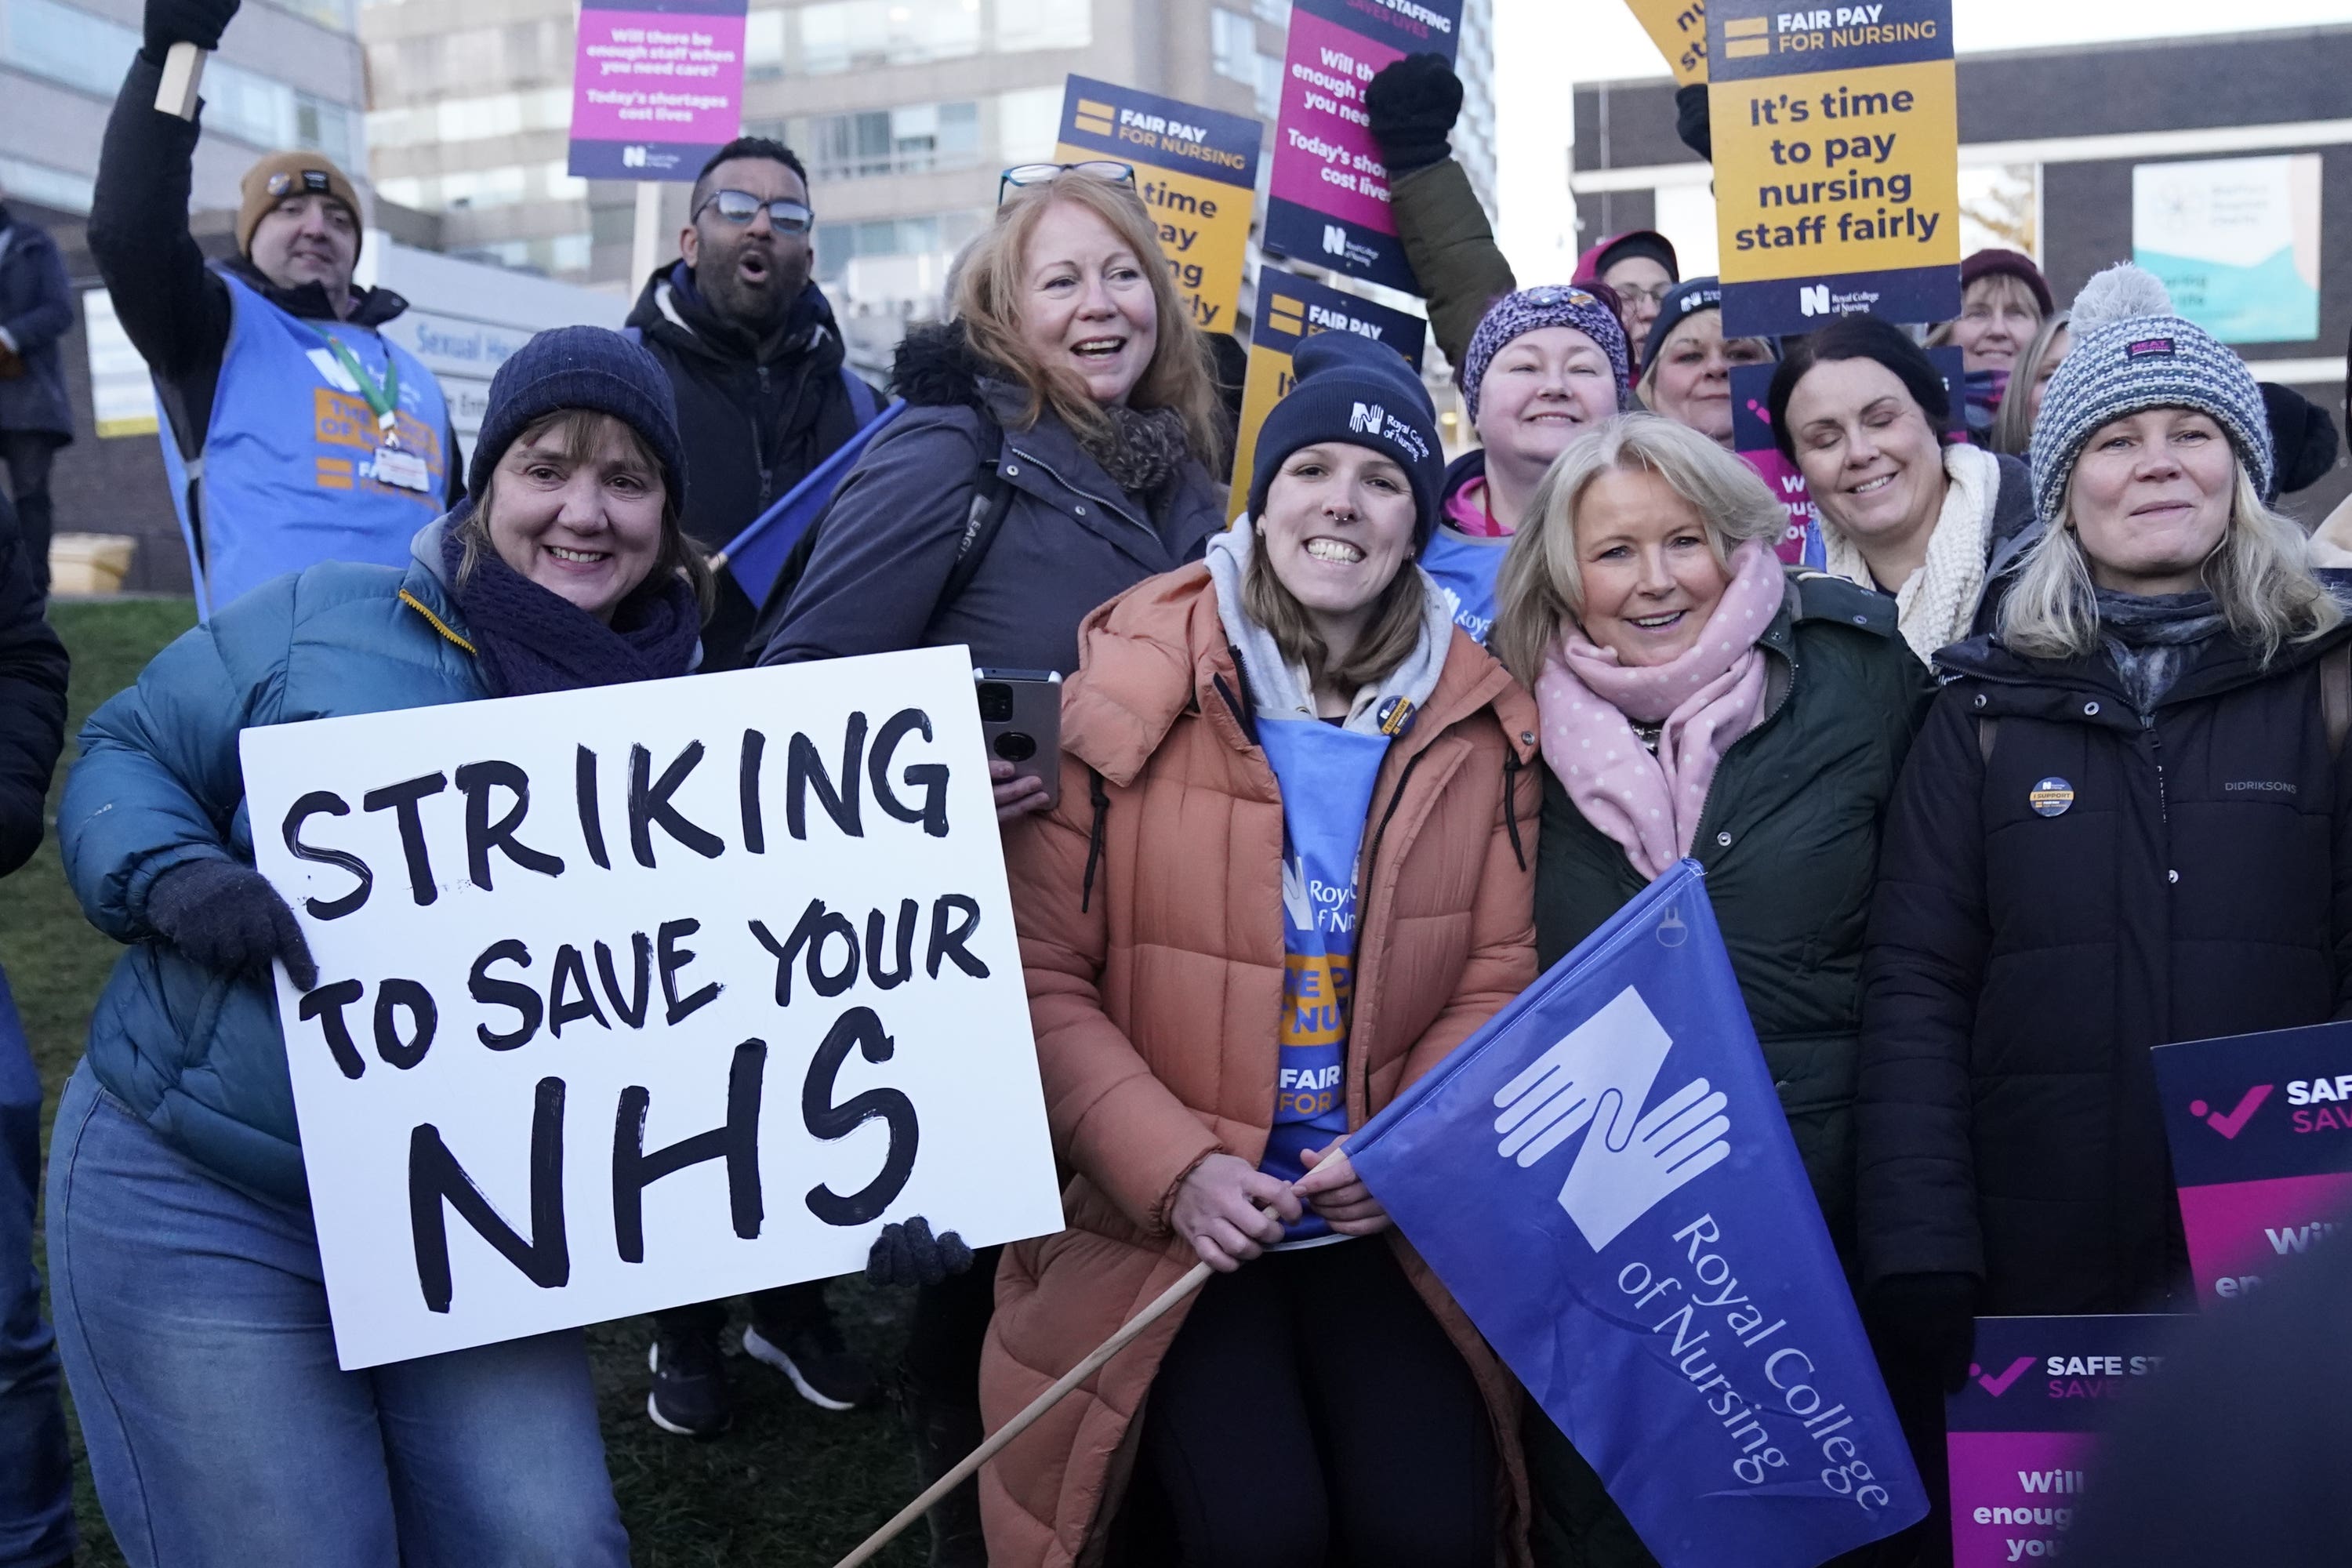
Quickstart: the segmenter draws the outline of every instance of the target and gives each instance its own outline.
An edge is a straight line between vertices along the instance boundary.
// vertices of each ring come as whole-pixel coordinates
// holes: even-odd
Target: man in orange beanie
[[[124,330],[152,370],[164,417],[162,437],[202,614],[272,577],[330,559],[404,563],[411,536],[461,498],[463,487],[447,404],[429,370],[380,331],[408,307],[391,290],[352,287],[362,236],[358,190],[331,160],[311,151],[270,153],[241,180],[236,258],[208,264],[186,226],[198,125],[153,107],[164,59],[175,42],[215,48],[239,0],[147,0],[143,41],[110,118],[87,237]]]

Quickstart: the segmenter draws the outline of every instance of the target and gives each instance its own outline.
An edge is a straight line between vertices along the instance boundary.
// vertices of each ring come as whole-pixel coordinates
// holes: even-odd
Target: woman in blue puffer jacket
[[[92,921],[129,944],[98,1006],[87,1056],[67,1087],[57,1120],[49,1179],[48,1246],[58,1334],[106,1517],[130,1563],[205,1568],[295,1563],[351,1568],[625,1565],[628,1545],[607,1479],[585,1352],[577,1332],[551,1334],[345,1373],[337,1368],[269,967],[275,960],[306,987],[316,975],[293,913],[255,869],[237,750],[242,728],[683,675],[695,664],[709,572],[682,533],[680,446],[667,379],[643,349],[607,331],[577,327],[541,334],[499,368],[471,465],[467,501],[418,535],[406,570],[331,562],[255,589],[174,643],[89,721],[58,826],[68,875]]]

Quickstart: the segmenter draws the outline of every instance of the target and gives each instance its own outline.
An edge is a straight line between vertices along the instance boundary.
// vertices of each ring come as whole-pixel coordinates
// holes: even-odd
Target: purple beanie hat
[[[1630,398],[1630,358],[1626,333],[1615,310],[1582,286],[1549,285],[1518,290],[1496,301],[1487,311],[1473,335],[1456,380],[1473,422],[1477,418],[1480,384],[1493,359],[1513,340],[1528,332],[1553,327],[1570,327],[1589,336],[1610,358],[1615,376],[1619,408],[1625,408]]]

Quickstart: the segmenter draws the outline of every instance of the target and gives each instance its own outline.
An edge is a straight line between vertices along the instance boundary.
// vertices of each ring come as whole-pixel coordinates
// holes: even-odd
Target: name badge
[[[395,447],[385,447],[376,449],[373,464],[373,476],[378,482],[421,493],[429,492],[432,487],[431,474],[425,458],[419,454]]]
[[[2039,781],[2029,793],[2029,805],[2035,813],[2046,818],[2061,816],[2070,809],[2075,799],[2075,793],[2072,785],[2062,777],[2052,776]]]

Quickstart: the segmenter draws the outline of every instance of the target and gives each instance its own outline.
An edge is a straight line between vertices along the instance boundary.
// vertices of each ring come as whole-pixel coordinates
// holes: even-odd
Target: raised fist
[[[226,27],[237,12],[239,0],[146,0],[143,22],[143,53],[157,65],[163,63],[172,44],[186,42],[206,50],[216,49]]]

